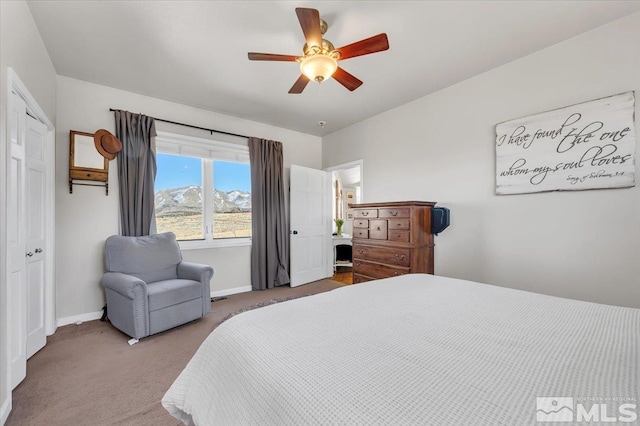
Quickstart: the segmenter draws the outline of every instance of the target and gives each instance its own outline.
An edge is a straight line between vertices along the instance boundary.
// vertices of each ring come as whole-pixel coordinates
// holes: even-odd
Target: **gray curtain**
[[[284,196],[283,163],[283,148],[282,143],[258,138],[249,138],[249,149],[251,169],[252,234],[251,263],[252,290],[263,290],[286,284],[290,282],[288,271],[288,234],[286,226],[286,214]]]
[[[143,115],[117,110],[115,114],[116,126],[116,135],[121,142],[123,147],[117,156],[119,184],[120,217],[121,235],[126,236],[145,236],[155,232],[154,185],[156,173],[156,164],[154,138],[156,134],[154,118]]]

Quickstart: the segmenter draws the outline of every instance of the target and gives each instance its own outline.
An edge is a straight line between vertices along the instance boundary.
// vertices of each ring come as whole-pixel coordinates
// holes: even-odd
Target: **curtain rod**
[[[233,136],[245,138],[249,139],[249,136],[233,133],[212,129],[182,123],[153,117],[150,117],[157,121],[168,123],[196,129],[208,131],[212,136],[214,132],[217,133]],[[116,109],[110,108],[111,113],[117,110]]]

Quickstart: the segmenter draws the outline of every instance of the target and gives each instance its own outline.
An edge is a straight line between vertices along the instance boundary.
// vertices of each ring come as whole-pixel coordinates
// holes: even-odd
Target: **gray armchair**
[[[151,236],[135,237],[111,236],[105,242],[105,264],[108,272],[101,278],[101,284],[105,287],[108,309],[108,318],[114,326],[131,337],[138,339],[175,327],[202,317],[210,311],[210,284],[214,271],[210,266],[184,262],[174,234],[170,232]]]

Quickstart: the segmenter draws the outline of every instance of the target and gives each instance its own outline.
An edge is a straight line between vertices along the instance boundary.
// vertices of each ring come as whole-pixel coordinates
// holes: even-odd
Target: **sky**
[[[155,182],[155,190],[179,188],[191,185],[201,185],[202,175],[202,161],[198,158],[179,156],[158,153],[156,157],[157,165],[157,174]],[[250,169],[249,164],[245,164],[220,161],[214,161],[214,188],[226,192],[233,190],[250,191]]]

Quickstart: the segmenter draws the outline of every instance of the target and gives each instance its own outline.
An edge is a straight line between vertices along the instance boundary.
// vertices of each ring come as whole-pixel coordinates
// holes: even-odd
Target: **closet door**
[[[25,196],[26,185],[25,181],[26,133],[26,103],[19,97],[11,92],[9,110],[9,131],[7,195],[7,272],[8,286],[7,290],[9,331],[9,359],[11,374],[10,380],[11,388],[15,388],[26,376],[26,292],[25,279],[26,273]]]
[[[46,126],[28,115],[26,111],[26,105],[22,98],[12,93],[10,101],[9,127],[10,131],[9,148],[7,222],[8,268],[8,318],[10,322],[9,351],[11,378],[11,387],[15,388],[26,376],[26,360],[43,347],[46,342],[45,311],[45,294],[47,274],[46,261],[46,192],[48,175],[45,144],[47,133]]]
[[[46,342],[45,313],[46,256],[46,194],[47,172],[45,158],[46,126],[38,121],[27,115],[26,120],[26,140],[25,205],[26,221],[25,225],[26,239],[26,267],[25,271],[26,301],[26,357],[29,358],[44,346]]]

